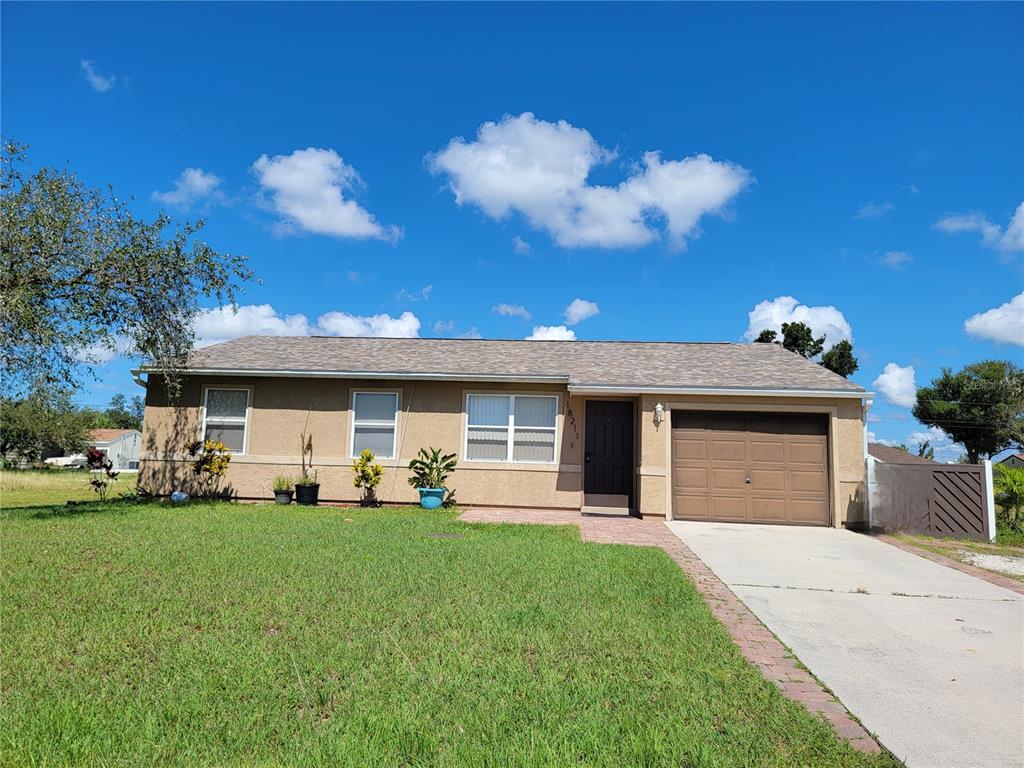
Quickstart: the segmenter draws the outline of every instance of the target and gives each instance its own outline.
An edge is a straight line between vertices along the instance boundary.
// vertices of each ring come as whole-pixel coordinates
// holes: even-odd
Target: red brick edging
[[[757,667],[784,695],[823,717],[839,736],[861,752],[880,753],[879,745],[838,700],[815,678],[808,672],[786,648],[709,568],[660,519],[612,518],[584,516],[571,511],[500,508],[473,508],[464,512],[459,519],[469,522],[498,522],[578,525],[585,541],[659,547],[682,569],[705,599],[712,613],[725,627],[746,659]]]
[[[872,536],[895,547],[936,563],[949,567],[1019,594],[1024,595],[1024,583],[1003,575],[933,552],[929,550],[901,540],[889,534],[871,533]]]

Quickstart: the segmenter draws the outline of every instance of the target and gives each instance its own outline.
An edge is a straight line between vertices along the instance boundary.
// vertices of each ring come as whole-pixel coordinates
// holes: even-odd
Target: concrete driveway
[[[669,527],[850,710],[890,750],[912,767],[1024,766],[1024,596],[903,551],[862,534],[836,529],[684,522],[670,522]]]

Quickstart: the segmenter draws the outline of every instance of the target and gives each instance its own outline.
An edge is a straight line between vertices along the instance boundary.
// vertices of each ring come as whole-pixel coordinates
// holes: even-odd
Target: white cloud
[[[93,89],[98,92],[105,92],[111,89],[114,85],[116,81],[116,77],[112,76],[107,77],[97,73],[93,60],[82,59],[80,62],[80,69]]]
[[[380,225],[372,215],[355,202],[344,197],[345,193],[362,184],[360,177],[354,168],[346,164],[333,149],[310,148],[272,157],[263,155],[253,163],[252,170],[264,191],[270,194],[274,208],[284,219],[281,231],[288,232],[296,227],[309,232],[345,238],[370,238],[393,240],[401,235],[400,229]]]
[[[802,322],[810,327],[815,336],[825,335],[825,349],[842,340],[852,340],[852,328],[840,310],[833,306],[808,306],[800,304],[797,299],[789,296],[784,296],[760,302],[748,314],[748,326],[743,337],[752,341],[763,329],[771,329],[781,334],[782,323]]]
[[[973,315],[964,322],[964,330],[970,335],[997,342],[1024,346],[1024,291],[1008,302],[987,311]]]
[[[459,334],[458,334],[457,338],[462,339],[482,339],[483,337],[481,333],[477,327],[473,326],[468,330]]]
[[[1024,251],[1024,201],[1017,207],[1004,231],[980,212],[947,215],[935,223],[935,228],[947,233],[954,233],[975,231],[981,234],[982,241],[985,246],[1006,252]]]
[[[396,301],[405,301],[416,302],[429,300],[432,290],[432,284],[428,284],[418,291],[410,291],[404,288],[400,289],[396,295]]]
[[[575,332],[564,325],[552,326],[534,326],[532,333],[525,340],[576,340]]]
[[[520,236],[515,236],[513,239],[513,247],[516,253],[522,255],[527,255],[532,252],[532,248],[530,244]]]
[[[597,304],[593,302],[579,298],[576,298],[567,306],[564,312],[565,321],[567,325],[575,325],[588,318],[599,314],[599,308]]]
[[[915,404],[917,389],[915,379],[915,370],[913,366],[900,367],[896,362],[889,362],[872,384],[884,397],[891,404],[910,409]]]
[[[855,218],[860,219],[868,219],[881,218],[893,210],[895,206],[890,202],[886,202],[879,204],[870,202],[861,205],[855,214]]]
[[[234,311],[229,305],[200,311],[194,320],[197,348],[249,335],[288,336],[326,335],[347,336],[417,337],[420,326],[420,320],[410,312],[405,312],[397,318],[384,314],[360,316],[338,311],[329,312],[321,315],[314,324],[303,314],[281,315],[269,304],[257,305],[241,305]]]
[[[907,253],[903,251],[888,251],[881,256],[880,263],[885,266],[895,270],[901,270],[914,259]]]
[[[879,438],[875,432],[868,430],[867,433],[867,439],[869,443],[876,443],[894,448],[900,444],[896,441],[883,438]]]
[[[318,329],[327,335],[402,338],[413,338],[418,336],[421,323],[413,313],[406,311],[396,318],[386,314],[380,314],[369,316],[360,316],[338,311],[333,311],[320,316],[317,321]]]
[[[197,202],[205,198],[215,200],[223,198],[222,194],[218,189],[222,181],[219,177],[200,168],[186,168],[174,182],[174,189],[166,192],[154,192],[151,197],[158,202],[184,209],[190,208]]]
[[[547,231],[557,244],[566,247],[637,247],[659,238],[657,223],[662,223],[672,247],[684,248],[687,239],[698,236],[701,216],[724,213],[724,207],[753,180],[749,172],[736,164],[716,161],[704,153],[679,160],[662,160],[659,151],[644,153],[641,166],[633,167],[629,176],[615,187],[588,185],[590,170],[614,159],[615,153],[599,145],[589,132],[563,120],[553,123],[538,119],[527,111],[519,116],[506,115],[501,121],[482,123],[473,142],[456,137],[443,149],[426,157],[432,172],[445,174],[458,204],[475,204],[493,219],[502,219],[515,210],[524,216],[534,228]]]
[[[492,311],[502,316],[513,317],[518,317],[525,321],[531,320],[531,314],[522,304],[517,304],[499,303],[492,308]]]
[[[88,365],[104,365],[112,359],[132,354],[133,350],[131,341],[127,336],[117,335],[108,339],[106,343],[94,343],[85,348],[78,351],[74,356],[76,361]]]
[[[434,333],[440,335],[447,335],[453,333],[455,328],[455,320],[441,321],[439,320],[434,323],[433,328]]]

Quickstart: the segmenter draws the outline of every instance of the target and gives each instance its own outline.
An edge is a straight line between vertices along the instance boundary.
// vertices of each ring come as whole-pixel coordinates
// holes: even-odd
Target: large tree
[[[88,414],[74,407],[67,393],[63,391],[36,387],[23,399],[0,399],[0,458],[5,464],[36,463],[46,455],[62,455],[82,450],[85,446],[85,430],[88,426]]]
[[[1009,447],[1020,446],[1024,443],[1024,371],[1012,362],[1003,360],[990,360],[969,365],[955,374],[947,367],[930,385],[918,389],[913,414],[921,423],[941,429],[955,442],[964,446],[969,463],[977,463],[982,456],[989,457]]]
[[[5,340],[0,349],[1,393],[7,396],[23,396],[37,388],[68,388],[78,383],[81,373],[119,353],[129,351],[173,372],[193,345],[192,321],[201,296],[234,303],[239,284],[253,277],[243,256],[221,253],[195,237],[205,222],[177,224],[162,212],[150,222],[137,217],[111,190],[89,187],[67,169],[42,168],[30,174],[24,147],[5,141],[0,172],[0,332]]]
[[[780,344],[786,349],[811,360],[821,355],[820,365],[846,378],[858,369],[858,362],[853,353],[852,343],[845,340],[838,342],[822,354],[826,336],[815,337],[811,328],[803,322],[782,323],[782,340],[778,340],[778,333],[771,329],[763,329],[755,339],[755,343],[769,343]]]

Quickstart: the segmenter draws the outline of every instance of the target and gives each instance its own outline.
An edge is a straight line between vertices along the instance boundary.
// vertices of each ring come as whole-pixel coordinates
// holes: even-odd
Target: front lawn
[[[95,501],[98,497],[96,491],[89,484],[91,473],[87,470],[61,469],[41,470],[0,470],[0,508],[7,508],[62,504],[68,501]],[[117,481],[111,485],[111,498],[135,490],[136,472],[125,472],[120,474]]]
[[[118,504],[3,512],[0,763],[12,765],[183,765],[466,766],[485,765],[726,766],[891,765],[890,758],[859,755],[801,706],[782,697],[740,654],[684,575],[661,550],[583,543],[572,527],[463,524],[446,512],[197,504],[186,507]]]

